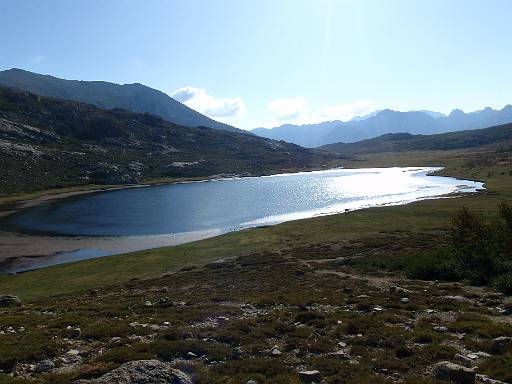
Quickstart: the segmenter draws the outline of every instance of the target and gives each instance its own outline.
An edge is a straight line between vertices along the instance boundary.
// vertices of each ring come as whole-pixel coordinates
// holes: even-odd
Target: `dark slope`
[[[88,104],[50,98],[0,87],[0,194],[37,190],[68,185],[97,183],[108,184],[136,183],[145,180],[163,177],[204,177],[217,174],[257,174],[304,168],[320,163],[324,156],[295,145],[243,134],[206,128],[185,127],[173,124],[152,115],[135,113],[119,109],[107,111]]]
[[[512,147],[512,123],[489,128],[446,133],[433,135],[413,135],[406,133],[388,134],[372,139],[364,140],[354,143],[340,143],[324,145],[319,149],[349,155],[369,153],[394,152],[398,152],[414,150],[449,150],[471,148],[493,145],[497,148],[502,147]]]
[[[135,112],[152,114],[179,125],[195,127],[201,126],[243,133],[246,132],[213,120],[177,101],[162,92],[140,84],[128,84],[122,85],[100,81],[88,81],[66,80],[51,76],[38,74],[18,69],[13,69],[5,71],[0,71],[0,86],[9,87],[41,95],[91,104],[103,109],[121,108]]]

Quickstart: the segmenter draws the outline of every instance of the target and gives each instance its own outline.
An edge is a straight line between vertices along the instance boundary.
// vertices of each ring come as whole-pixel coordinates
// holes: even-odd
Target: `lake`
[[[482,187],[482,183],[446,177],[428,176],[427,174],[440,168],[410,168],[340,169],[256,177],[239,178],[125,189],[92,194],[39,206],[27,210],[13,217],[9,223],[22,231],[81,236],[132,236],[186,233],[198,231],[213,230],[224,232],[250,227],[275,224],[286,221],[336,213],[373,206],[403,204],[427,198],[437,197],[457,192],[472,192]]]

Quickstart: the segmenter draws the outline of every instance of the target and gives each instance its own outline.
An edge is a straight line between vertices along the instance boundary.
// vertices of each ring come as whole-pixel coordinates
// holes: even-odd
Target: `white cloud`
[[[299,119],[304,112],[306,107],[307,101],[304,97],[295,97],[291,98],[282,98],[273,100],[268,103],[268,107],[271,112],[275,114],[278,120],[294,120]]]
[[[188,86],[179,89],[170,95],[176,100],[201,113],[211,117],[228,117],[243,114],[246,110],[245,105],[240,98],[216,98],[210,95],[203,89]]]
[[[274,120],[263,125],[267,127],[271,127],[282,124],[284,122],[292,124],[313,124],[328,121],[336,120],[347,121],[357,116],[365,115],[374,111],[377,109],[372,101],[357,101],[350,103],[343,103],[325,106],[317,108],[311,108],[308,106],[307,99],[303,97],[293,97],[289,98],[282,98],[273,100],[268,103],[268,107],[270,111],[274,116]]]

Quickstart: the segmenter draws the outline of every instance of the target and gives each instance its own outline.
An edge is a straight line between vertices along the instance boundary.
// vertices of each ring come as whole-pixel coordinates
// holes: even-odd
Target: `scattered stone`
[[[274,356],[279,356],[283,353],[278,349],[277,345],[272,348],[271,353]]]
[[[229,318],[227,317],[221,316],[217,318],[217,322],[220,324],[224,324],[225,322],[229,321]]]
[[[469,302],[472,300],[460,295],[449,295],[444,297],[446,299],[461,302]]]
[[[390,286],[389,289],[389,293],[394,295],[395,294],[399,294],[410,293],[410,291],[404,288],[397,286]]]
[[[190,353],[189,351],[186,355],[186,358],[190,359],[194,359],[197,358],[197,355],[194,353],[190,351]]]
[[[46,359],[41,361],[35,366],[34,371],[37,373],[44,373],[49,371],[56,367],[55,366],[55,364],[50,360]]]
[[[125,363],[118,368],[96,379],[88,380],[79,380],[74,384],[192,384],[190,377],[180,370],[173,369],[169,363],[161,362],[157,360],[141,360]]]
[[[440,333],[444,333],[448,332],[448,328],[444,326],[434,326],[432,329],[436,332]]]
[[[349,354],[342,350],[340,350],[329,354],[329,356],[337,358],[345,361],[350,360],[350,358],[351,358]]]
[[[478,382],[486,384],[507,384],[505,382],[493,379],[488,376],[479,374],[477,374],[476,377]]]
[[[409,303],[410,301],[410,299],[406,297],[402,297],[404,298],[401,298],[400,303],[405,304]]]
[[[247,384],[258,384],[258,382],[254,380],[250,380],[245,383]]]
[[[434,365],[433,375],[436,379],[449,381],[458,384],[474,384],[475,382],[476,374],[474,370],[448,361],[443,361]]]
[[[474,360],[469,357],[470,356],[466,356],[456,353],[453,359],[461,365],[467,368],[473,368],[475,364],[474,365]]]
[[[299,372],[299,376],[302,382],[308,384],[316,382],[318,383],[321,381],[321,377],[320,372],[316,370],[311,370],[313,371],[303,371]]]
[[[67,328],[66,326],[67,333],[69,338],[75,339],[80,337],[81,335],[81,329],[78,327],[74,327],[68,326]]]
[[[21,305],[21,301],[17,296],[9,295],[0,295],[0,307],[18,306]]]
[[[512,337],[507,337],[503,336],[494,339],[490,347],[490,350],[492,354],[501,354],[512,348]]]

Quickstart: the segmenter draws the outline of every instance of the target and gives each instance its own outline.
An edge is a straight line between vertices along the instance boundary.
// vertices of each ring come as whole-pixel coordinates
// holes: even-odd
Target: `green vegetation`
[[[300,383],[299,370],[319,370],[326,383],[441,383],[430,376],[432,365],[442,360],[458,361],[456,355],[475,355],[478,372],[500,380],[510,380],[511,351],[493,352],[493,338],[512,335],[512,326],[506,313],[512,305],[509,298],[497,293],[492,287],[474,287],[464,284],[475,275],[473,256],[481,257],[480,249],[496,263],[478,281],[496,286],[506,259],[509,207],[499,203],[512,201],[512,153],[484,150],[476,152],[456,151],[369,155],[357,160],[345,160],[345,166],[446,165],[441,173],[485,181],[487,191],[459,198],[423,201],[405,206],[375,208],[243,231],[184,245],[86,261],[0,278],[0,292],[20,295],[24,306],[2,308],[0,331],[12,327],[16,333],[6,333],[0,348],[1,363],[9,369],[16,360],[16,379],[0,375],[0,383],[72,383],[75,379],[97,377],[127,361],[154,358],[172,361],[199,383],[245,383],[250,380],[266,383]],[[414,263],[429,262],[429,254],[439,266],[447,262],[447,252],[459,265],[456,283],[406,277]],[[56,367],[49,373],[36,373],[29,367],[45,357],[55,362]],[[15,347],[21,342],[35,345],[31,351]],[[72,337],[68,327],[81,329],[79,336]],[[78,350],[77,360],[68,352]]]
[[[448,247],[426,254],[419,254],[407,259],[405,266],[408,272],[409,277],[430,280],[468,281],[470,283],[476,285],[489,285],[506,294],[512,294],[512,208],[506,203],[501,203],[499,207],[499,218],[490,223],[486,223],[482,218],[473,214],[467,209],[463,208],[454,216],[452,224],[449,230],[450,234],[450,243]]]

